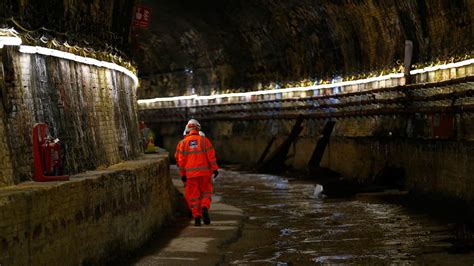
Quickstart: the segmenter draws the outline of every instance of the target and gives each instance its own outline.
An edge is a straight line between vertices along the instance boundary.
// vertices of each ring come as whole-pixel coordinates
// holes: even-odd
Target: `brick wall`
[[[112,166],[104,170],[85,173],[74,176],[67,182],[52,182],[46,183],[28,182],[0,189],[0,265],[67,265],[100,264],[139,247],[171,217],[177,201],[177,190],[173,187],[169,174],[169,164],[166,155],[146,155],[135,160]]]
[[[69,174],[95,169],[98,167],[111,165],[123,160],[136,158],[142,151],[139,136],[136,109],[136,88],[132,79],[120,72],[42,55],[19,54],[17,47],[5,47],[2,51],[2,63],[5,70],[4,74],[6,93],[2,97],[6,100],[8,108],[4,107],[0,112],[1,117],[0,128],[2,132],[0,172],[0,186],[15,184],[32,179],[33,168],[32,127],[36,122],[44,122],[48,124],[52,136],[60,139],[63,145],[65,171]]]

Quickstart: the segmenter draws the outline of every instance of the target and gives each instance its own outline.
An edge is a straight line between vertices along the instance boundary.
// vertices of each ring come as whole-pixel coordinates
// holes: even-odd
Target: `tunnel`
[[[470,265],[474,263],[474,71],[474,1],[470,0],[204,0],[200,1],[178,0],[1,0],[0,11],[0,265],[208,265],[441,264]]]

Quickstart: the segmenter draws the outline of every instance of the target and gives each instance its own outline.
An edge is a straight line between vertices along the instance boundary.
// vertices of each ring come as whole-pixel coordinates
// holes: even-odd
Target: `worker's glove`
[[[214,174],[213,178],[215,179],[218,175],[219,174],[218,170],[214,170],[213,174]]]
[[[183,183],[187,181],[187,177],[185,176],[181,176],[181,179]]]

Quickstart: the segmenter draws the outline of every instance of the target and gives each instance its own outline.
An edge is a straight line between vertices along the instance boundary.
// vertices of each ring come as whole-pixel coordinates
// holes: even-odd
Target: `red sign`
[[[437,114],[432,116],[432,128],[433,138],[440,139],[448,139],[452,137],[453,136],[454,128],[454,118],[452,114]]]
[[[136,6],[134,12],[134,21],[133,23],[134,27],[143,28],[148,28],[151,16],[150,8],[143,6]]]

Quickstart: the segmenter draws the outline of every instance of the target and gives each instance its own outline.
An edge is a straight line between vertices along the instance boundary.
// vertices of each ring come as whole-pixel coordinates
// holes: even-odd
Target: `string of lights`
[[[124,73],[133,79],[138,88],[139,81],[136,75],[136,70],[130,63],[125,61],[119,56],[112,54],[108,54],[105,52],[97,52],[91,48],[84,48],[76,46],[70,46],[67,42],[61,43],[55,39],[50,39],[43,35],[36,43],[43,43],[46,47],[35,45],[23,45],[23,39],[28,43],[32,43],[32,37],[28,34],[20,35],[15,29],[11,28],[9,29],[0,29],[0,49],[6,46],[19,46],[19,53],[34,54],[38,54],[60,58],[75,61],[83,64],[94,65],[98,67],[103,67]]]
[[[281,88],[283,89],[263,90],[246,92],[236,93],[229,93],[210,95],[193,95],[170,97],[166,97],[138,100],[138,103],[143,106],[159,102],[173,102],[185,100],[192,100],[196,103],[198,103],[202,100],[213,100],[225,98],[244,97],[247,99],[252,98],[252,96],[298,92],[316,91],[326,89],[342,87],[370,83],[380,81],[385,81],[393,79],[400,79],[404,77],[404,73],[391,73],[391,74],[372,77],[362,79],[341,81],[301,87]],[[468,59],[463,61],[441,64],[418,69],[411,70],[409,74],[413,75],[421,74],[439,70],[457,68],[474,64],[474,59]]]

